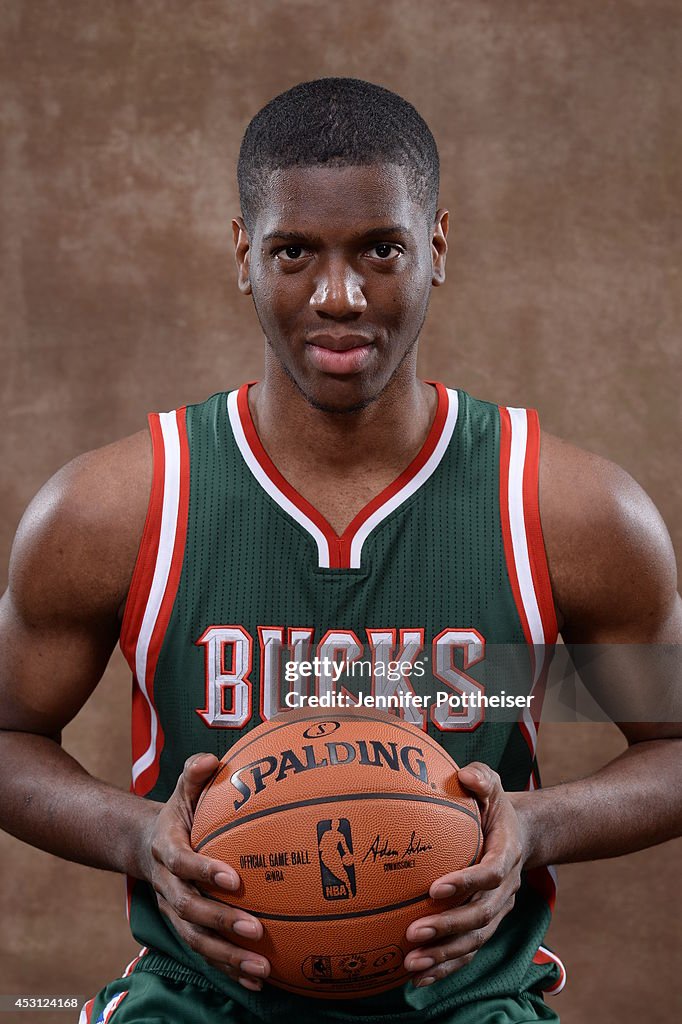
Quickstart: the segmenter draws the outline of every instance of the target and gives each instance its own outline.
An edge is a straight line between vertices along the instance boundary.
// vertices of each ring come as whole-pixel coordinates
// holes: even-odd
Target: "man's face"
[[[410,197],[402,171],[395,166],[289,168],[272,175],[250,238],[241,220],[233,222],[241,290],[252,293],[256,311],[267,340],[266,375],[285,373],[311,404],[327,411],[348,411],[364,407],[379,396],[397,371],[414,373],[415,344],[425,316],[431,287],[443,281],[446,246],[447,213],[440,213],[434,225],[422,207]]]

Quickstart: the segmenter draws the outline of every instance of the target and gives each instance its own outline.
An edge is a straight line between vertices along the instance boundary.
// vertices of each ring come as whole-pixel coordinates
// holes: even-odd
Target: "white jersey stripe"
[[[447,417],[437,444],[424,466],[393,496],[384,503],[362,524],[353,538],[351,545],[350,568],[360,568],[363,544],[374,528],[420,488],[428,480],[440,463],[452,437],[456,424],[458,412],[458,395],[456,391],[447,388],[448,404]]]
[[[528,622],[533,645],[544,645],[545,637],[532,576],[525,524],[523,493],[523,477],[526,457],[528,433],[527,414],[526,409],[508,408],[511,424],[511,445],[509,475],[509,516],[515,565],[524,608]],[[538,674],[536,666],[536,679]]]
[[[541,677],[545,662],[545,634],[533,581],[526,529],[523,490],[524,471],[527,453],[528,431],[527,410],[522,408],[507,408],[511,426],[508,505],[510,528],[515,567],[524,610],[528,623],[532,646],[533,688]],[[522,717],[528,732],[532,751],[534,756],[537,743],[537,729],[529,707],[524,707]]]
[[[164,448],[164,486],[159,546],[152,583],[137,642],[135,654],[136,679],[150,709],[151,723],[150,741],[146,751],[137,759],[132,768],[133,787],[138,777],[154,762],[158,725],[158,717],[149,693],[149,680],[147,676],[147,663],[150,644],[169,577],[175,540],[179,507],[180,481],[180,444],[177,420],[175,412],[159,414]]]
[[[238,391],[233,391],[228,394],[227,404],[229,417],[234,436],[241,453],[249,469],[269,496],[279,505],[313,537],[318,549],[319,566],[327,568],[330,564],[330,555],[328,542],[324,534],[309,517],[290,500],[271,479],[259,463],[249,444],[243,429],[238,409]]]

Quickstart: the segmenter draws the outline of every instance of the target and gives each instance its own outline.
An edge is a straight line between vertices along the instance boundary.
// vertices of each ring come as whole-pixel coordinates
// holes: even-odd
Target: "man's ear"
[[[245,223],[241,217],[232,219],[232,228],[236,262],[238,270],[238,288],[245,295],[251,294],[251,287],[249,275],[250,249],[250,242]]]
[[[445,282],[445,268],[447,252],[447,237],[449,225],[449,213],[447,209],[442,208],[437,211],[434,223],[431,243],[433,268],[432,277],[432,286],[439,286]]]

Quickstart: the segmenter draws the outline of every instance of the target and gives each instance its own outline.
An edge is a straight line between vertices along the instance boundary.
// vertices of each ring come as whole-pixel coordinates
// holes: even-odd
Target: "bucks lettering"
[[[258,626],[257,631],[260,704],[260,719],[265,721],[290,708],[282,684],[284,662],[302,665],[318,658],[324,667],[311,680],[301,673],[288,686],[288,693],[301,697],[312,691],[318,698],[341,692],[353,702],[353,694],[337,684],[331,666],[342,662],[364,691],[376,697],[400,699],[400,716],[425,730],[428,716],[440,731],[473,730],[483,721],[483,708],[465,707],[455,710],[446,705],[424,709],[409,698],[415,695],[412,679],[422,674],[419,658],[425,650],[425,629],[367,628],[365,645],[353,630],[327,630],[316,643],[313,628]],[[241,625],[214,625],[207,628],[195,643],[204,649],[205,683],[205,704],[196,711],[206,725],[215,728],[242,729],[252,719],[253,711],[254,637]],[[459,694],[485,693],[485,687],[464,671],[484,659],[486,641],[476,629],[443,629],[432,640],[430,674],[437,687]],[[359,662],[369,669],[365,676],[350,671]],[[389,667],[398,662],[401,666],[401,673],[391,672]]]
[[[386,767],[395,772],[405,771],[428,786],[429,779],[421,748],[411,745],[399,746],[393,742],[386,744],[378,741],[362,739],[354,743],[343,741],[328,741],[322,744],[304,744],[297,750],[287,749],[276,755],[269,755],[241,767],[230,778],[231,783],[242,797],[234,801],[234,810],[240,809],[255,795],[263,791],[268,784],[282,781],[290,774],[297,774],[328,766],[344,766],[353,763],[371,768]]]

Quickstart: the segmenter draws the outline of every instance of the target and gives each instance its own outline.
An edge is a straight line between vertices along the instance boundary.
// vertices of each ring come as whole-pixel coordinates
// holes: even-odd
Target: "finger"
[[[503,792],[500,776],[487,765],[480,762],[473,762],[458,770],[458,779],[465,787],[473,792],[484,804],[497,792]]]
[[[460,935],[448,936],[445,941],[439,939],[434,943],[412,950],[405,959],[404,964],[406,969],[410,971],[432,973],[431,968],[443,963],[473,954],[493,935],[502,920],[513,909],[515,898],[512,894],[501,906],[497,905],[491,913],[484,916],[487,922],[471,929]]]
[[[182,774],[178,782],[178,787],[190,804],[194,808],[207,782],[219,767],[219,760],[215,755],[208,753],[197,753],[187,759],[184,765]]]
[[[438,946],[428,947],[423,950],[414,950],[405,958],[404,965],[408,971],[416,973],[432,973],[442,964],[459,958],[473,955],[485,942],[492,932],[471,932],[452,941]]]
[[[240,974],[232,968],[227,966],[221,962],[206,958],[208,963],[217,970],[225,974],[248,990],[257,992],[262,991],[263,985],[263,981]]]
[[[241,974],[262,979],[270,975],[270,966],[269,962],[264,956],[228,941],[212,930],[188,921],[178,915],[173,907],[161,896],[158,905],[176,930],[191,949],[206,959],[214,960],[225,969],[231,969]]]
[[[416,942],[422,945],[448,936],[461,935],[474,930],[483,928],[489,924],[498,913],[508,898],[507,894],[501,899],[496,898],[491,894],[488,893],[462,907],[453,908],[440,914],[417,920],[410,925],[406,932],[406,939],[412,943]]]
[[[429,891],[430,896],[434,899],[450,898],[456,895],[464,901],[478,892],[493,890],[501,886],[504,881],[509,875],[516,861],[515,855],[511,851],[509,856],[492,853],[485,855],[478,865],[445,875],[433,882]]]
[[[250,974],[242,974],[240,970],[232,967],[209,956],[205,956],[205,961],[218,971],[227,975],[227,977],[244,984],[244,988],[249,988],[254,992],[260,992],[263,986],[263,980],[260,970],[257,976]],[[241,970],[251,969],[247,962],[243,962]]]
[[[472,961],[477,952],[472,952],[460,957],[445,961],[441,964],[430,968],[414,976],[411,980],[415,987],[426,987],[432,984],[439,979],[451,974],[465,966]]]
[[[209,886],[214,885],[232,891],[237,890],[242,882],[235,868],[225,862],[194,852],[188,842],[182,826],[171,826],[152,841],[152,852],[156,860],[161,864],[175,877]]]
[[[260,981],[242,976],[240,976],[236,979],[240,985],[248,990],[258,992],[262,991],[263,983]]]
[[[253,991],[262,991],[263,982],[260,978],[240,973],[239,969],[235,969],[230,965],[209,957],[205,957],[207,963],[217,970],[235,980],[245,985],[243,986]]]
[[[154,886],[160,899],[164,899],[178,917],[183,920],[221,934],[236,935],[256,941],[260,940],[264,934],[261,922],[255,917],[241,910],[229,907],[217,900],[211,900],[203,896],[192,886],[169,874],[160,882],[155,882]]]
[[[433,899],[449,898],[458,895],[464,900],[470,897],[477,892],[490,890],[500,886],[520,862],[522,854],[518,836],[504,827],[498,827],[490,831],[486,839],[486,847],[483,856],[478,864],[452,872],[435,880],[430,887],[430,894]]]
[[[470,931],[463,935],[452,938],[448,941],[410,951],[404,961],[404,966],[409,972],[427,973],[433,973],[433,969],[444,963],[474,954],[477,950],[481,948],[496,929],[502,915],[498,914],[488,926]]]

